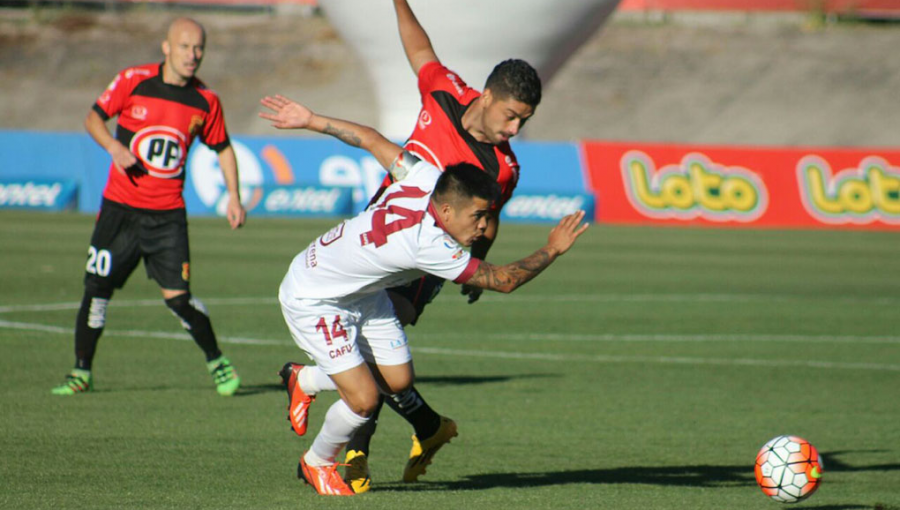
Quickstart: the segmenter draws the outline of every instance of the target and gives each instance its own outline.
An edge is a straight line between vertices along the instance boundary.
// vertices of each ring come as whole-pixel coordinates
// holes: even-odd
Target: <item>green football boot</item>
[[[70,373],[66,375],[66,380],[62,385],[52,388],[51,393],[57,395],[72,395],[91,391],[93,387],[91,371],[79,369],[73,369]]]
[[[220,395],[227,396],[231,396],[237,391],[240,386],[240,378],[229,359],[224,356],[221,356],[214,360],[207,362],[207,367],[215,382],[217,391]]]

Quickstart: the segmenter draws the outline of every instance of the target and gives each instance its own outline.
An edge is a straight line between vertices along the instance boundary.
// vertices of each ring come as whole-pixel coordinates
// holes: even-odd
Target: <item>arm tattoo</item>
[[[521,260],[502,266],[495,266],[483,261],[473,276],[465,284],[502,292],[511,292],[535,277],[550,265],[555,258],[543,247],[533,254]]]
[[[335,127],[330,123],[328,123],[323,131],[326,134],[331,135],[348,144],[355,147],[360,147],[361,143],[361,138],[351,130],[343,129],[339,129]]]

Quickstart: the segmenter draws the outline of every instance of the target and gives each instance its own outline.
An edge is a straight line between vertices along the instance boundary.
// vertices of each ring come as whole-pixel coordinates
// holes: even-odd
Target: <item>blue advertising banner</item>
[[[50,211],[58,211],[75,208],[77,185],[74,180],[60,180],[38,179],[20,180],[0,179],[0,208],[7,208]]]
[[[369,198],[377,189],[386,172],[370,154],[332,139],[303,137],[264,137],[242,136],[232,138],[232,145],[238,160],[241,184],[241,197],[249,213],[276,214],[273,209],[256,210],[268,200],[278,201],[281,194],[267,195],[266,186],[287,187],[291,186],[344,189],[353,204],[349,209],[335,211],[335,215],[350,215],[365,208]],[[215,153],[202,145],[196,144],[192,147],[187,164],[187,178],[184,197],[190,214],[224,214],[227,200],[224,182]],[[309,215],[296,210],[289,215]]]
[[[516,193],[504,207],[500,216],[502,221],[537,222],[557,222],[565,216],[576,212],[584,209],[587,218],[593,218],[595,210],[594,205],[594,196],[586,194],[534,194]]]
[[[586,211],[586,217],[593,218],[595,198],[586,184],[581,162],[581,153],[577,144],[556,142],[519,142],[511,144],[521,166],[519,183],[514,194],[501,213],[501,220],[532,223],[537,222],[557,222],[564,216],[581,209]]]
[[[77,185],[77,207],[81,212],[96,212],[99,208],[103,189],[105,185],[110,157],[86,135],[88,134],[0,131],[0,179],[11,181],[43,180],[60,181],[74,181]]]
[[[323,217],[350,216],[353,210],[352,191],[348,188],[330,188],[310,186],[264,186],[261,200],[253,210],[253,216],[290,216]]]
[[[231,138],[240,170],[242,200],[251,215],[312,217],[319,216],[348,216],[362,210],[381,182],[386,172],[370,154],[330,138],[237,136]],[[85,134],[0,131],[0,180],[23,183],[32,180],[69,181],[77,184],[77,206],[80,211],[92,213],[98,210],[111,158]],[[593,207],[593,197],[586,188],[578,143],[522,142],[513,145],[522,169],[515,196],[503,211],[506,221],[555,221],[563,211]],[[216,154],[201,144],[195,144],[191,149],[187,163],[184,198],[189,215],[224,215],[227,197]]]

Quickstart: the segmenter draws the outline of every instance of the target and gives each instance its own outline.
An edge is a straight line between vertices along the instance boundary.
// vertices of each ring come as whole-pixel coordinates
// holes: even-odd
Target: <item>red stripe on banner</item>
[[[900,2],[893,0],[745,0],[622,0],[618,8],[622,10],[630,11],[661,10],[668,11],[683,10],[706,11],[714,10],[719,11],[731,10],[736,11],[812,11],[860,13],[869,12],[880,12],[900,14]]]
[[[595,220],[599,222],[768,227],[807,227],[900,230],[900,150],[892,149],[779,148],[763,147],[696,146],[663,144],[587,142],[582,146],[590,185],[597,199]]]

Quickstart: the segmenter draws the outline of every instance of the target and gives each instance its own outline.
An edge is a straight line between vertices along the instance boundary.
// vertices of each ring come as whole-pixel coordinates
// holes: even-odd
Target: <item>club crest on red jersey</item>
[[[146,106],[140,105],[133,105],[131,113],[132,117],[137,120],[146,120],[148,112]]]
[[[143,163],[149,175],[161,178],[173,178],[179,176],[183,171],[184,162],[187,152],[186,136],[178,130],[165,126],[151,126],[138,131],[131,140],[130,149]]]
[[[424,129],[429,126],[432,122],[432,118],[429,112],[425,109],[423,109],[420,114],[418,122],[420,129]]]
[[[199,115],[193,115],[190,122],[188,130],[189,134],[193,137],[199,133],[204,123],[203,117]]]

